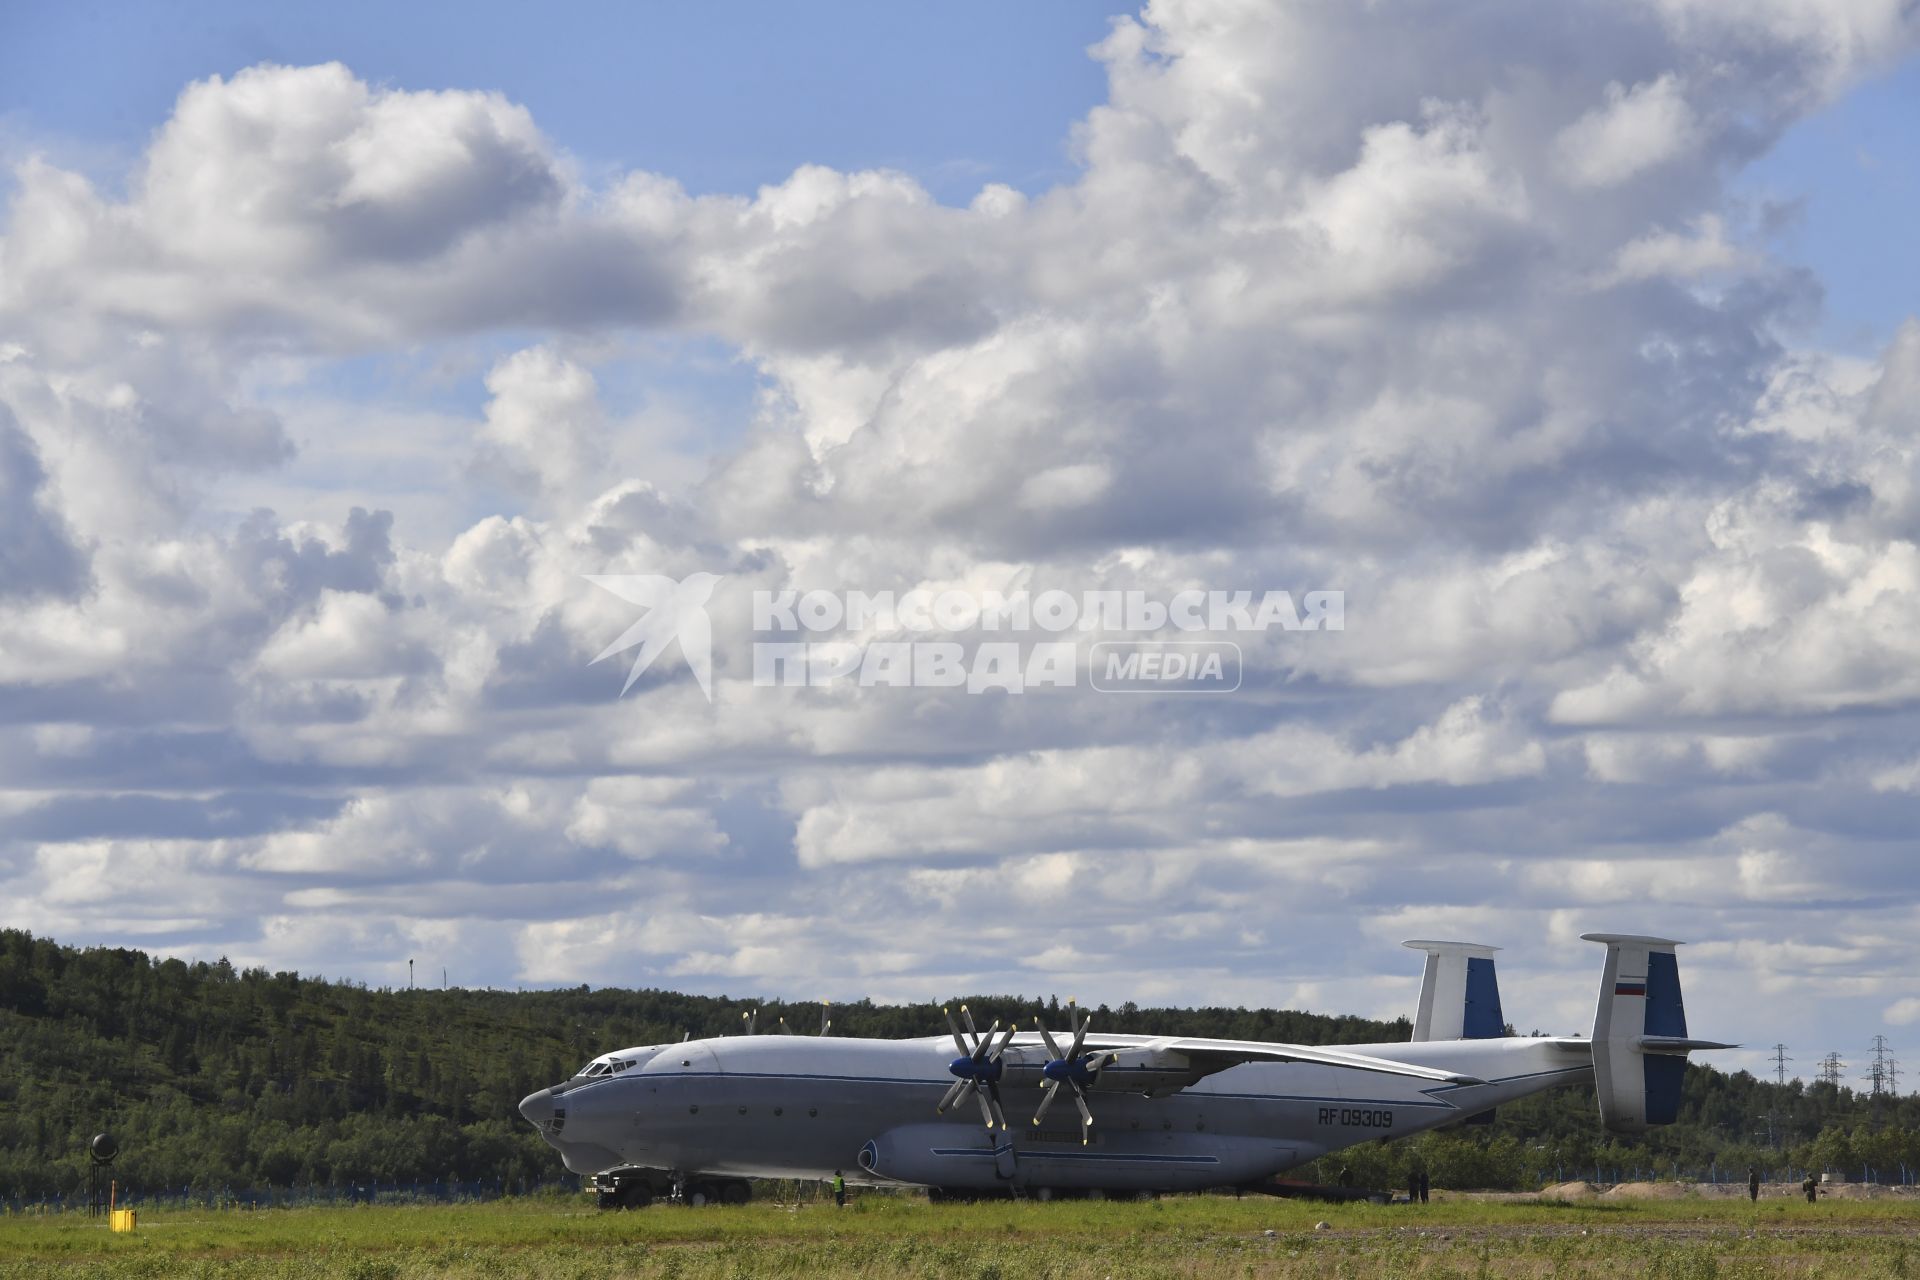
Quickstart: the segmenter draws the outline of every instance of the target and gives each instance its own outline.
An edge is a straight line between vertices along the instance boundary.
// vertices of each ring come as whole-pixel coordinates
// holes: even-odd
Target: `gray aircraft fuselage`
[[[1484,1083],[1453,1084],[1314,1063],[1249,1061],[1206,1076],[1178,1091],[1145,1097],[1116,1075],[1088,1094],[1096,1119],[1086,1144],[1072,1106],[1053,1108],[1040,1128],[1029,1122],[1041,1094],[1033,1074],[1010,1074],[1000,1091],[1009,1127],[990,1136],[970,1099],[941,1116],[934,1109],[955,1079],[948,1069],[955,1045],[945,1037],[893,1040],[764,1035],[727,1037],[627,1050],[596,1061],[626,1063],[617,1073],[579,1077],[528,1096],[520,1108],[577,1174],[634,1166],[696,1176],[823,1178],[840,1169],[855,1181],[909,1183],[955,1188],[1044,1187],[1170,1191],[1247,1184],[1358,1142],[1415,1134],[1542,1090],[1592,1080],[1592,1058],[1585,1042],[1556,1038],[1506,1038],[1341,1046],[1346,1051],[1473,1076]],[[1012,1057],[1045,1055],[1036,1037],[1016,1037]],[[1150,1037],[1105,1036],[1102,1045],[1150,1044]]]

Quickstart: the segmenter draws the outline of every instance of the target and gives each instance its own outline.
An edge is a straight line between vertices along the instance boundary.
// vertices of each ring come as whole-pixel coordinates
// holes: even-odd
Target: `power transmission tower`
[[[1872,1048],[1873,1058],[1865,1077],[1870,1081],[1872,1097],[1877,1098],[1884,1094],[1897,1094],[1897,1080],[1899,1073],[1897,1060],[1888,1049],[1884,1035],[1875,1035]]]
[[[1873,1058],[1865,1074],[1870,1086],[1871,1122],[1876,1130],[1881,1122],[1886,1099],[1897,1092],[1898,1063],[1887,1048],[1884,1035],[1875,1035],[1873,1043]]]
[[[1777,1092],[1772,1096],[1767,1115],[1767,1133],[1769,1146],[1778,1149],[1780,1142],[1779,1105],[1782,1093]],[[1773,1048],[1773,1061],[1776,1072],[1776,1083],[1783,1092],[1785,1081],[1785,1064],[1792,1060],[1787,1056],[1785,1043],[1777,1043]]]
[[[1820,1081],[1838,1089],[1840,1085],[1845,1064],[1837,1052],[1831,1052],[1822,1059],[1818,1077]]]

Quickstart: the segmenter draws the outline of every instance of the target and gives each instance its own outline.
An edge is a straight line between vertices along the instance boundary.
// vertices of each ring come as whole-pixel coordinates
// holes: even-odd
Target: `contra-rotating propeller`
[[[1073,1029],[1072,1045],[1064,1055],[1045,1025],[1035,1020],[1051,1057],[1040,1071],[1047,1082],[1042,1100],[1031,1122],[1038,1127],[1064,1082],[1071,1089],[1081,1117],[1083,1146],[1088,1142],[1093,1119],[1085,1091],[1105,1067],[1118,1060],[1120,1054],[1113,1052],[1081,1053],[1091,1019],[1091,1011],[1080,1010],[1072,1000],[1068,1001],[1069,1024]]]
[[[961,1054],[949,1064],[949,1072],[958,1078],[935,1109],[942,1114],[965,1093],[971,1092],[977,1100],[989,1133],[1007,1128],[999,1099],[999,1082],[1003,1069],[1002,1057],[1017,1028],[1010,1025],[995,1047],[993,1040],[1000,1027],[996,1019],[984,1036],[978,1032],[967,1008],[963,1004],[960,1013],[965,1023],[967,1036],[963,1034],[950,1009],[944,1009],[955,1044]]]

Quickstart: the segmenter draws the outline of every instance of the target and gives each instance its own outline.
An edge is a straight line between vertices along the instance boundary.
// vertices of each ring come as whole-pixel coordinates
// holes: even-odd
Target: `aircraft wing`
[[[1125,1044],[1102,1044],[1089,1037],[1087,1048],[1142,1049],[1168,1050],[1185,1056],[1196,1065],[1210,1069],[1209,1073],[1249,1062],[1298,1062],[1385,1074],[1456,1085],[1475,1085],[1487,1083],[1478,1077],[1326,1047],[1175,1037]]]

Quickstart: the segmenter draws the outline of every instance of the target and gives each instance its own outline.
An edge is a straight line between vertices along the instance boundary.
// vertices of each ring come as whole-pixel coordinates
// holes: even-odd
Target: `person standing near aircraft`
[[[1750,1201],[1757,1202],[1761,1184],[1761,1177],[1757,1167],[1749,1165],[1748,1185]]]
[[[1816,1204],[1818,1181],[1815,1174],[1810,1170],[1802,1184],[1805,1197],[1809,1204]]]
[[[836,1207],[844,1209],[846,1202],[846,1190],[845,1181],[841,1170],[835,1169],[831,1185],[832,1191]]]

